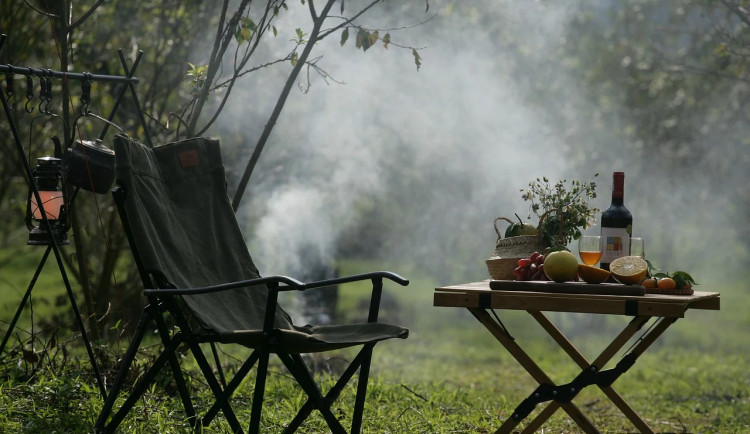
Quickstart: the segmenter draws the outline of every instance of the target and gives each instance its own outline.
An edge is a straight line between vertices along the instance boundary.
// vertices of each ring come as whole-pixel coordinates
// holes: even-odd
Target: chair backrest
[[[227,194],[226,181],[218,140],[209,138],[194,138],[157,147],[149,148],[133,139],[120,135],[115,138],[117,184],[124,189],[125,200],[121,206],[132,249],[142,271],[161,274],[176,288],[200,287],[260,277],[248,251]],[[213,331],[250,330],[262,329],[269,289],[260,285],[208,294],[183,296],[186,305],[205,327]],[[292,327],[288,316],[278,307],[274,327],[281,328]]]

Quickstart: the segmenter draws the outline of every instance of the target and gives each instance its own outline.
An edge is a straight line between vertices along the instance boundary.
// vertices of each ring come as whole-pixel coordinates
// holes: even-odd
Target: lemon
[[[645,260],[637,256],[624,256],[616,259],[610,263],[610,272],[615,279],[621,283],[626,284],[639,284],[645,277],[648,269],[648,265]]]
[[[572,253],[566,250],[560,250],[549,253],[544,260],[544,271],[549,279],[559,283],[575,280],[578,270],[578,260]]]
[[[578,269],[578,276],[584,281],[591,284],[599,284],[604,282],[610,277],[610,272],[606,270],[592,266],[583,264],[579,264]]]

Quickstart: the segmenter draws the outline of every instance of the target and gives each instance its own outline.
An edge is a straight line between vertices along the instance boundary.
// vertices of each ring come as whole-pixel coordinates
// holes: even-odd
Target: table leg
[[[541,311],[528,311],[550,335],[583,370],[592,366],[586,359],[549,320]],[[624,344],[648,321],[651,317],[636,317],[601,354],[592,364],[598,368],[603,367]],[[649,433],[653,432],[646,423],[610,385],[601,385],[600,388],[623,414],[629,419],[640,432]],[[636,358],[646,350],[669,326],[675,322],[677,318],[660,318],[656,326],[643,337],[630,351]]]
[[[513,339],[511,339],[495,320],[484,309],[472,308],[467,308],[493,335],[531,376],[540,384],[547,383],[547,384],[554,385],[551,379],[544,372]],[[597,433],[599,432],[585,415],[571,402],[567,402],[558,404],[586,433]],[[502,425],[496,432],[503,433],[511,432],[514,427],[517,426],[521,419],[512,414]],[[541,421],[542,424],[553,412]]]

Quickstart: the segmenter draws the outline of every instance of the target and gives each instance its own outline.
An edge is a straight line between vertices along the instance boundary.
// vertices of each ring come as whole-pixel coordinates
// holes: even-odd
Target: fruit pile
[[[657,273],[643,280],[640,284],[648,289],[655,290],[690,290],[695,282],[693,278],[687,272],[681,271],[677,271],[673,273]]]
[[[544,262],[549,251],[549,248],[542,253],[534,252],[529,258],[523,258],[518,260],[518,267],[514,268],[515,280],[518,281],[530,281],[537,280],[546,281],[550,280],[546,275],[544,271]]]

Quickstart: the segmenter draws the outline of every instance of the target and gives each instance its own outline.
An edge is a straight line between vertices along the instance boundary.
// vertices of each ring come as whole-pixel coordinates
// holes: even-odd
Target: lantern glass
[[[39,192],[42,202],[45,211],[48,219],[53,220],[59,220],[61,213],[61,209],[64,205],[64,200],[62,191],[52,191],[40,190]],[[32,194],[31,199],[31,207],[33,219],[41,221],[43,218],[41,210],[37,204],[36,196]]]
[[[61,159],[53,157],[42,157],[37,160],[37,165],[33,172],[33,177],[38,191],[42,206],[40,207],[35,193],[30,190],[27,205],[26,222],[29,232],[28,245],[49,245],[54,240],[57,245],[70,244],[66,234],[68,229],[66,213],[65,195],[62,186],[63,177]],[[43,222],[46,215],[47,223]]]

